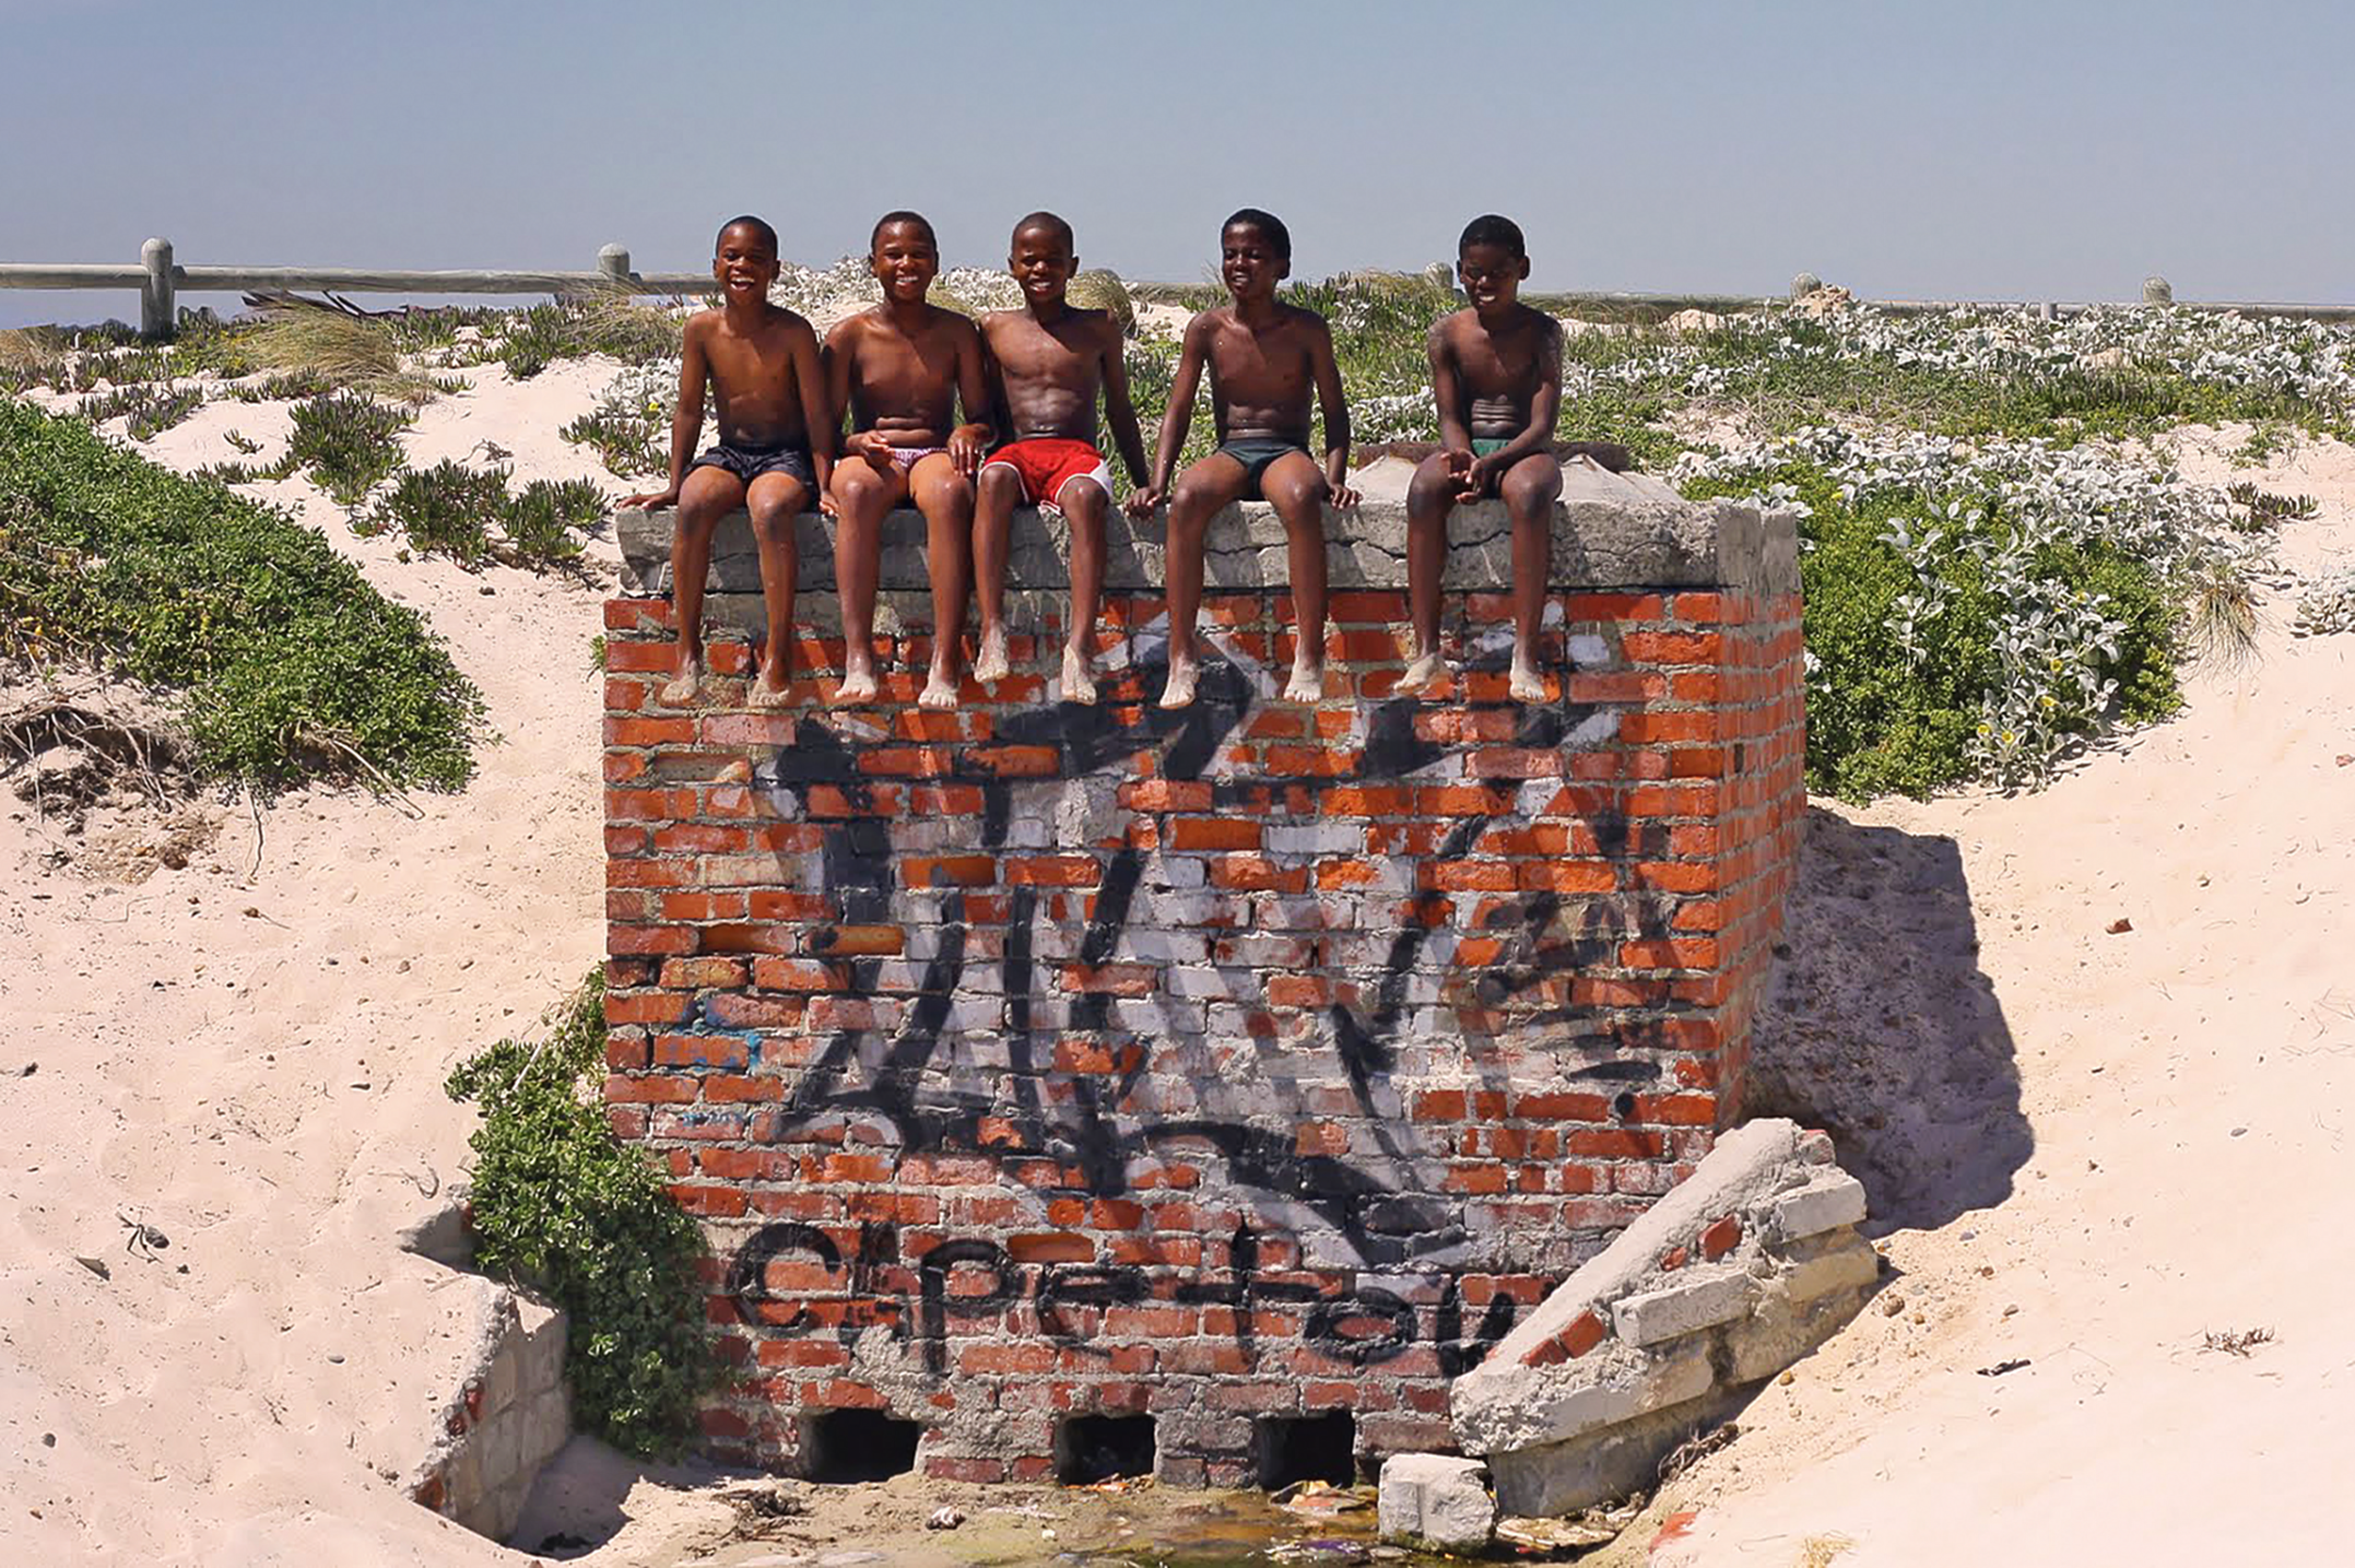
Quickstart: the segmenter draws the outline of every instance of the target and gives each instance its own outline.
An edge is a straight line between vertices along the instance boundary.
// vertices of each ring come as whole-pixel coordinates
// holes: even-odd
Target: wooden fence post
[[[616,286],[625,288],[631,283],[630,256],[628,250],[617,243],[609,243],[600,250],[597,260],[599,271]]]
[[[141,261],[147,276],[141,286],[141,334],[154,340],[172,336],[176,327],[176,285],[171,241],[159,237],[151,237],[142,245]]]

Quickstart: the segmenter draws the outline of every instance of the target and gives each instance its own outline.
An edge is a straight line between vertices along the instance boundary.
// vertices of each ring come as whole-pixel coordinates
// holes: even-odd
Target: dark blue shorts
[[[749,489],[755,479],[771,473],[782,473],[799,481],[815,496],[815,473],[808,448],[791,444],[767,449],[738,446],[723,442],[694,459],[689,468],[716,467],[727,472]]]

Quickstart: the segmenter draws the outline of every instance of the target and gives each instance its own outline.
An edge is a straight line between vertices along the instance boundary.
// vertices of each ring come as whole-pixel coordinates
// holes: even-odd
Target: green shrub
[[[399,467],[401,454],[398,434],[414,421],[412,412],[391,407],[361,394],[338,391],[315,396],[293,407],[289,453],[333,499],[348,507],[359,504],[373,487]]]
[[[606,514],[606,497],[594,483],[580,479],[555,481],[543,478],[531,481],[507,503],[499,517],[510,552],[524,562],[560,563],[579,557],[582,547],[573,532],[597,524]]]
[[[482,703],[416,611],[385,600],[319,536],[278,511],[216,485],[178,476],[106,443],[86,425],[0,399],[0,655],[36,661],[77,659],[180,693],[201,763],[212,773],[272,788],[321,774],[457,788],[471,775],[469,742],[481,727]]]
[[[688,1431],[698,1399],[716,1381],[718,1367],[704,1325],[704,1293],[698,1272],[706,1249],[699,1226],[669,1196],[662,1176],[642,1154],[615,1142],[599,1099],[606,1033],[602,973],[593,969],[577,992],[551,1016],[542,1042],[501,1041],[454,1070],[445,1086],[453,1099],[480,1103],[484,1120],[469,1142],[477,1159],[468,1199],[482,1268],[540,1282],[572,1319],[566,1367],[580,1424],[617,1447],[644,1456],[674,1450]]]
[[[505,469],[476,470],[450,459],[427,470],[403,468],[365,515],[354,519],[354,529],[369,536],[398,529],[417,553],[447,555],[472,568],[494,557],[527,565],[557,565],[578,558],[582,548],[570,530],[601,521],[605,511],[604,494],[588,480],[533,480],[519,493],[510,494]],[[495,524],[501,540],[495,542],[490,531]]]

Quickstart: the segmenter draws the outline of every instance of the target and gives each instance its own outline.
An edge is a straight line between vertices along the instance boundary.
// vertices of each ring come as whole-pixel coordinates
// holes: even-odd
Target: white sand
[[[2355,1258],[2341,1196],[2355,1077],[2355,637],[2291,642],[2276,626],[2254,671],[2200,672],[2184,718],[2100,752],[2043,795],[1890,803],[1822,821],[1794,932],[1808,944],[1787,991],[1777,1087],[1860,1119],[1846,1153],[1870,1167],[1904,1310],[1867,1315],[1744,1415],[1745,1435],[1685,1483],[1704,1513],[1695,1561],[1791,1564],[1811,1536],[1851,1537],[1850,1563],[2336,1560],[2327,1500],[2355,1453],[2341,1330]],[[585,663],[603,590],[502,570],[476,575],[350,536],[333,507],[299,480],[273,487],[392,594],[426,608],[488,699],[498,736],[466,793],[398,801],[314,790],[269,811],[256,876],[252,826],[233,808],[210,851],[127,888],[42,868],[56,835],[15,808],[0,825],[0,982],[11,1024],[0,1058],[0,1562],[421,1563],[518,1561],[408,1504],[396,1486],[453,1387],[467,1293],[463,1278],[394,1250],[392,1232],[463,1175],[471,1112],[441,1095],[447,1066],[554,1001],[600,952],[597,689]],[[484,366],[477,392],[432,406],[408,439],[419,461],[502,445],[517,480],[598,472],[552,431],[594,400],[599,371],[562,364],[518,387]],[[666,1568],[713,1537],[716,1505],[640,1479],[622,1508],[632,1520],[592,1562]],[[2287,554],[2313,566],[2355,546],[2355,450],[2309,445],[2264,477],[2324,499],[2324,516],[2288,530]],[[147,449],[182,467],[231,458],[222,429],[281,441],[284,413],[228,403],[207,408]],[[2200,1350],[2202,1333],[2265,1327],[2278,1337],[2245,1359]],[[150,1261],[125,1252],[126,1215],[161,1229],[171,1245]],[[607,1502],[635,1472],[596,1480]]]

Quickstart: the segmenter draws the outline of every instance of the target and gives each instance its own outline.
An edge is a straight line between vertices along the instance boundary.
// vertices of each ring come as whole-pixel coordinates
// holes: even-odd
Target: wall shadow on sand
[[[1964,1213],[2004,1202],[2035,1144],[2021,1106],[2014,1042],[1990,978],[1979,970],[1976,922],[1956,841],[1855,823],[1812,805],[1807,813],[1799,870],[1773,974],[1755,1017],[1747,1115],[1786,1115],[1833,1135],[1840,1159],[1867,1188],[1874,1227],[1934,1228]]]

